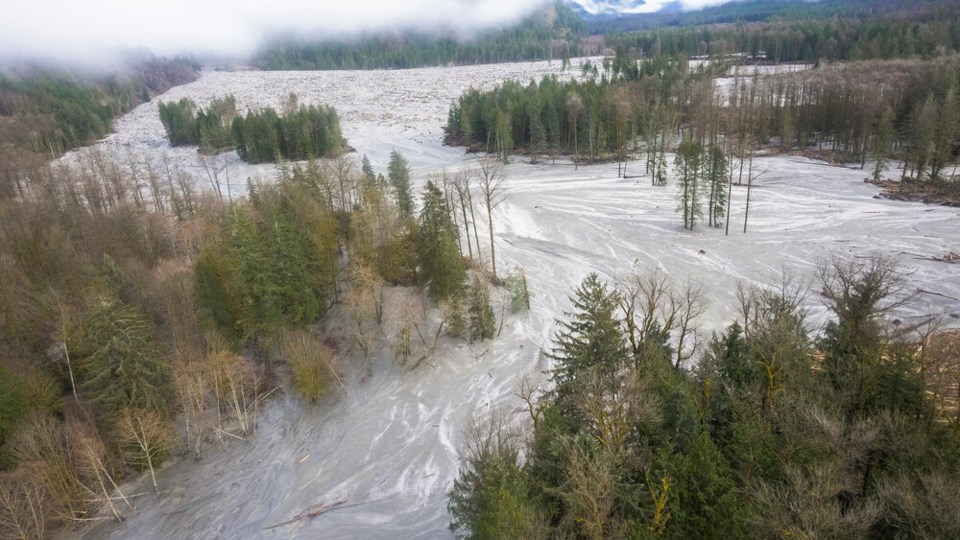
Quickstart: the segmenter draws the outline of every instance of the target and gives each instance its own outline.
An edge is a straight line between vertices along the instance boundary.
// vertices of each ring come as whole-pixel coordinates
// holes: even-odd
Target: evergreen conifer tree
[[[709,192],[708,225],[716,227],[721,227],[721,218],[725,217],[727,195],[726,191],[727,171],[727,160],[722,148],[718,145],[712,145],[706,157],[704,176]]]
[[[402,216],[407,217],[412,215],[413,211],[413,202],[411,193],[410,176],[410,168],[405,158],[394,149],[391,153],[388,168],[389,181],[394,190],[398,207]]]
[[[362,159],[362,172],[366,180],[371,183],[376,182],[376,174],[375,174],[370,161],[365,154]]]
[[[111,291],[103,291],[85,319],[83,355],[81,362],[83,377],[82,387],[89,396],[90,400],[109,415],[117,414],[125,407],[166,411],[168,407],[169,379],[168,367],[159,350],[151,323],[139,309],[123,302]]]
[[[575,291],[575,295],[571,298],[575,311],[566,314],[570,320],[559,322],[561,328],[555,338],[555,346],[549,356],[556,364],[551,377],[555,385],[553,393],[561,414],[576,416],[573,400],[576,393],[577,383],[589,374],[599,376],[605,384],[615,387],[624,368],[629,363],[629,352],[621,322],[616,314],[619,308],[617,294],[606,287],[595,273],[585,278]]]
[[[451,218],[444,194],[433,182],[428,182],[423,194],[423,207],[420,214],[420,226],[417,251],[417,256],[422,284],[430,288],[431,294],[438,298],[446,298],[460,290],[466,278],[464,263],[458,247],[457,238],[458,231]]]
[[[678,150],[675,161],[677,174],[680,204],[678,208],[683,214],[684,228],[691,230],[695,227],[697,218],[702,216],[702,207],[699,182],[701,174],[702,158],[703,151],[702,146],[692,140],[687,139],[682,142]]]
[[[464,303],[464,294],[461,292],[452,294],[446,308],[446,313],[447,333],[452,336],[457,337],[463,337],[467,329],[467,321]]]

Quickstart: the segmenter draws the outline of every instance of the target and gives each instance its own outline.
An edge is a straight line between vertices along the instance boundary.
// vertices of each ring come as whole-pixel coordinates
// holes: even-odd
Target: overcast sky
[[[464,32],[510,23],[527,15],[549,0],[163,0],[14,0],[0,18],[0,57],[26,57],[49,56],[65,60],[101,56],[118,49],[147,49],[160,55],[194,54],[246,55],[252,53],[268,36],[283,35],[330,36],[385,29],[433,28],[442,27]],[[725,0],[681,0],[687,9],[720,3]],[[649,0],[649,8],[661,6],[666,0]]]

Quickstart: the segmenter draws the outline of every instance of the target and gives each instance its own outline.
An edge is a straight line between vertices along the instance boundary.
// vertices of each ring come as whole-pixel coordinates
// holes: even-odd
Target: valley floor
[[[494,213],[499,272],[518,265],[525,269],[533,296],[531,312],[507,316],[500,339],[472,345],[448,340],[429,363],[413,370],[376,358],[368,377],[352,377],[342,398],[313,410],[288,392],[267,402],[254,439],[209,451],[201,462],[185,459],[160,473],[166,493],[138,500],[138,510],[123,524],[105,524],[86,532],[89,538],[448,538],[446,495],[458,470],[457,446],[469,416],[503,404],[523,419],[522,402],[515,396],[524,375],[544,384],[549,365],[540,352],[549,349],[556,318],[563,316],[572,289],[591,271],[608,280],[657,268],[676,282],[691,281],[703,287],[710,305],[701,321],[704,338],[735,320],[737,283],[761,285],[778,283],[784,270],[814,285],[806,298],[814,334],[826,318],[813,281],[816,263],[835,254],[850,258],[884,255],[897,259],[918,294],[914,304],[895,315],[907,322],[928,313],[942,313],[953,326],[960,324],[960,266],[928,259],[960,251],[960,209],[875,198],[880,189],[863,181],[867,173],[792,156],[757,158],[753,167],[761,173],[753,188],[748,233],[742,232],[746,187],[734,187],[730,236],[700,224],[694,232],[682,231],[675,186],[651,187],[648,178],[618,179],[616,163],[575,168],[569,161],[531,165],[519,156],[507,168],[507,199]],[[167,101],[189,96],[200,104],[232,92],[240,106],[277,106],[293,91],[304,104],[320,100],[337,107],[348,143],[370,158],[377,172],[385,171],[390,150],[396,148],[410,160],[418,186],[432,173],[471,166],[476,158],[440,144],[449,103],[470,85],[488,88],[507,78],[528,79],[559,71],[559,62],[375,72],[208,72],[197,82],[172,90],[160,98]],[[194,149],[168,149],[153,101],[117,122],[117,132],[99,145],[107,153],[157,160],[166,152],[181,168],[201,167]],[[271,173],[270,166],[228,165],[233,194],[243,193],[246,176]],[[344,500],[344,505],[310,520],[265,531],[316,505]],[[643,173],[642,161],[630,162],[630,175]]]

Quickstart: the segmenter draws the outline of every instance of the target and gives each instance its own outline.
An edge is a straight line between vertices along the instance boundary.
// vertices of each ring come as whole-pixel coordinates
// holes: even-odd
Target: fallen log
[[[273,526],[267,527],[263,530],[270,530],[307,520],[311,520],[326,512],[344,505],[348,501],[344,500],[339,500],[332,503],[322,503],[308,509],[289,520]]]

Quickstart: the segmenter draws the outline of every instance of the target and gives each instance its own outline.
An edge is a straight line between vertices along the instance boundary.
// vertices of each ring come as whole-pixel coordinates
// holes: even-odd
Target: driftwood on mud
[[[867,178],[864,182],[876,185],[884,190],[876,197],[907,202],[921,202],[925,204],[932,204],[955,207],[960,207],[960,191],[955,188],[950,190],[941,189],[922,182],[882,180],[877,181]]]
[[[339,500],[332,503],[322,503],[314,506],[302,512],[293,518],[287,521],[271,526],[264,528],[264,530],[273,530],[284,526],[301,522],[307,520],[311,520],[326,512],[342,506],[348,501],[345,500]]]

